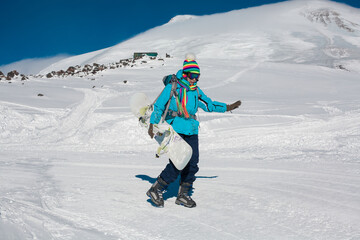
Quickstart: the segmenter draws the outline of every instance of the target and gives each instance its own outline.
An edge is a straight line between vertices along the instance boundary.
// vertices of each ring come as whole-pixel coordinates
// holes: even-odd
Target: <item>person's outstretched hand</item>
[[[225,111],[231,111],[237,108],[241,105],[241,101],[240,100],[231,104],[227,105],[227,110]]]
[[[152,138],[154,137],[153,126],[153,124],[150,124],[148,131],[149,136]]]

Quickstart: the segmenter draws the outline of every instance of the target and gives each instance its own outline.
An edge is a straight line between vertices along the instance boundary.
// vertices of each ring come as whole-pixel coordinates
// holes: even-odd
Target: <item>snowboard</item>
[[[178,170],[182,170],[186,166],[190,159],[192,155],[192,149],[190,145],[177,133],[173,129],[165,120],[163,123],[155,124],[153,126],[153,130],[155,135],[154,138],[159,145],[159,146],[156,152],[156,157],[165,154],[169,157],[171,161]],[[144,93],[137,93],[132,96],[130,101],[130,105],[132,113],[138,118],[139,124],[144,129],[148,130],[150,123],[150,117],[153,110],[152,108],[152,104]]]

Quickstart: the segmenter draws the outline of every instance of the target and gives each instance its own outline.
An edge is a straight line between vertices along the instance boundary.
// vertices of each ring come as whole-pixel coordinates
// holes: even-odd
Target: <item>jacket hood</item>
[[[181,69],[177,72],[176,77],[179,79],[183,78],[183,70]],[[184,80],[186,80],[185,78]]]

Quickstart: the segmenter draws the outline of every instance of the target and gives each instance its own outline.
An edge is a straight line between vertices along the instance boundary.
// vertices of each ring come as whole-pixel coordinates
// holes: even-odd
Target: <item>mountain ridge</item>
[[[88,64],[110,64],[115,63],[122,59],[129,59],[135,52],[148,51],[157,52],[163,56],[168,53],[177,58],[182,58],[186,52],[194,52],[199,58],[216,59],[220,58],[247,61],[264,61],[309,64],[360,72],[358,65],[360,57],[360,45],[359,41],[360,33],[360,10],[343,4],[326,0],[309,1],[305,0],[294,0],[283,2],[203,16],[187,15],[179,15],[174,17],[167,23],[149,30],[114,46],[83,54],[60,59],[42,69],[37,73],[44,75],[54,71],[65,70],[72,66],[84,66]]]
[[[177,16],[164,25],[151,29],[115,46],[61,60],[42,70],[41,73],[67,68],[69,66],[90,64],[96,62],[101,64],[114,62],[124,58],[129,58],[135,51],[155,51],[163,55],[169,53],[176,57],[182,57],[187,52],[194,52],[201,58],[217,58],[258,61],[282,61],[294,63],[312,64],[334,68],[340,65],[347,65],[346,61],[354,61],[360,58],[360,44],[355,45],[360,34],[360,20],[355,13],[360,11],[346,5],[325,0],[313,1],[302,1],[295,0],[245,9],[235,10],[228,12],[202,16],[184,15]],[[332,52],[345,52],[347,53],[334,56],[328,53],[330,47]]]

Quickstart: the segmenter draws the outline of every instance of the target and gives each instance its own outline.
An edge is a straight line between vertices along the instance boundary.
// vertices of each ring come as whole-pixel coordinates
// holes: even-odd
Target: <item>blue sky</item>
[[[24,59],[49,57],[61,54],[77,55],[109,47],[147,30],[166,23],[174,16],[184,14],[203,15],[223,12],[277,2],[282,2],[278,0],[239,0],[230,1],[226,0],[218,1],[201,0],[189,1],[142,0],[101,0],[88,0],[84,1],[76,0],[1,0],[0,27],[1,31],[0,40],[0,66]],[[360,8],[360,0],[338,0],[351,6]]]

